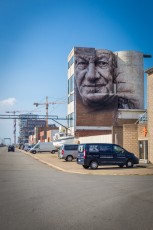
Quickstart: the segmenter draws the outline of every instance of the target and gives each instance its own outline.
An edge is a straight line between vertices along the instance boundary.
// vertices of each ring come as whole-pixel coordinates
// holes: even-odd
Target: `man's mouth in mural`
[[[85,85],[84,83],[83,87],[96,87],[94,88],[98,87],[102,87],[107,85],[103,83],[104,84],[99,83],[101,84],[95,84]]]
[[[83,85],[83,88],[87,88],[85,89],[89,92],[87,93],[103,93],[101,92],[106,91],[106,85],[108,84],[92,84],[88,85]]]

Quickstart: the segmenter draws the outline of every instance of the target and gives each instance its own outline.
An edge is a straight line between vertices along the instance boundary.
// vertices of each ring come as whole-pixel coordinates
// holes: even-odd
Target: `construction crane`
[[[14,144],[16,147],[16,118],[14,118],[13,130],[14,138]],[[16,113],[20,113],[19,112],[18,110],[14,111],[6,111],[6,113],[13,113],[14,117]]]
[[[65,102],[48,102],[48,96],[46,96],[46,102],[42,103],[35,103],[32,105],[36,105],[37,108],[39,105],[46,105],[46,127],[48,127],[48,110],[49,104],[53,104],[51,105],[56,104],[65,104]]]

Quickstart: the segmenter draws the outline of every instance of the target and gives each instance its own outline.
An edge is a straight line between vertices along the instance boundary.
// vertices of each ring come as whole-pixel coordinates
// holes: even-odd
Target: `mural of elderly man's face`
[[[75,67],[75,76],[77,87],[84,104],[87,105],[92,105],[109,101],[109,99],[113,92],[114,62],[114,55],[111,51],[105,50],[97,50],[97,51],[85,53],[86,52],[78,52],[76,56]]]

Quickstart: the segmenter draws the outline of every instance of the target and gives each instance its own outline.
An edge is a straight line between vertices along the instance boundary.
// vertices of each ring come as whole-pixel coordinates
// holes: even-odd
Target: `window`
[[[68,80],[68,94],[70,94],[73,90],[74,92],[74,75],[72,75]]]
[[[78,149],[78,145],[66,145],[65,148],[65,150],[77,150]]]
[[[106,153],[111,153],[112,151],[112,146],[110,145],[100,145],[100,151]]]
[[[78,150],[79,152],[83,152],[84,150],[84,146],[83,145],[79,145]]]
[[[73,55],[68,63],[68,70],[74,62],[74,57]]]
[[[68,104],[73,101],[74,101],[74,94],[71,94],[68,98]]]
[[[35,147],[35,148],[39,148],[40,146],[38,143]]]
[[[73,121],[74,123],[74,113],[72,113],[68,115],[68,127],[73,127],[74,126]]]
[[[116,152],[123,153],[124,152],[123,148],[122,148],[119,146],[114,145],[113,148],[114,151]]]

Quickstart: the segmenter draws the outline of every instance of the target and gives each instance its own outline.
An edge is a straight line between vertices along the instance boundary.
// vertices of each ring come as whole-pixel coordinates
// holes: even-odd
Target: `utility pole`
[[[14,118],[13,132],[14,136],[14,144],[16,147],[16,118]],[[20,111],[6,111],[6,113],[13,113],[14,117],[16,113]]]
[[[48,102],[48,96],[46,96],[46,102],[42,103],[35,103],[32,105],[36,105],[37,108],[39,105],[46,105],[46,127],[48,127],[48,112],[49,104],[53,104],[51,105],[56,104],[66,104],[63,102]]]

